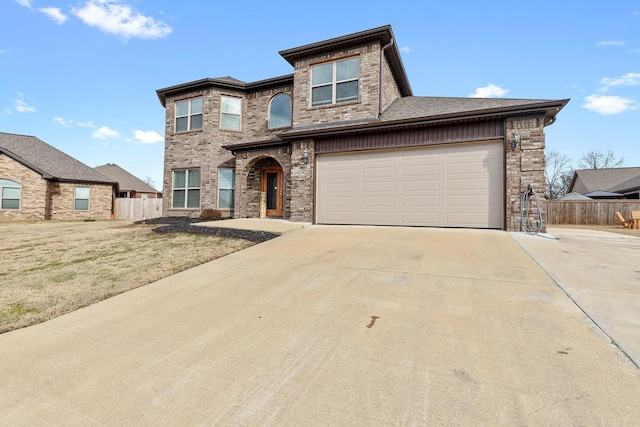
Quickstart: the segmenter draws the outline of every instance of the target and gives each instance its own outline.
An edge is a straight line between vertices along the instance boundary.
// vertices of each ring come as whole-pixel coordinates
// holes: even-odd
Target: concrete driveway
[[[547,238],[521,233],[512,233],[518,242],[589,317],[592,321],[600,327],[619,348],[632,359],[636,366],[640,366],[640,238],[625,235],[586,229],[551,227]]]
[[[34,327],[0,335],[0,425],[235,425],[633,425],[640,419],[640,372],[506,232],[494,231],[405,228],[310,226]]]

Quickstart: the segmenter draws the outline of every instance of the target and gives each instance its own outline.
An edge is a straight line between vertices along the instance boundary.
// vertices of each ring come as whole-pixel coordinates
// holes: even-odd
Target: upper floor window
[[[221,129],[230,130],[241,130],[241,122],[242,102],[241,98],[225,96],[221,96]]]
[[[291,98],[286,94],[282,93],[275,96],[271,101],[269,105],[269,111],[268,128],[275,128],[291,126],[292,105]]]
[[[193,130],[202,129],[202,122],[203,100],[202,98],[194,98],[182,101],[177,101],[175,104],[176,111],[175,115],[176,119],[175,128],[176,132]]]
[[[200,200],[200,169],[195,169],[173,170],[173,177],[172,200],[172,208],[198,208]]]
[[[90,192],[90,187],[75,187],[74,194],[74,210],[89,210]]]
[[[316,106],[329,104],[333,104],[347,101],[358,100],[359,70],[359,57],[313,66],[311,67],[312,77],[312,106]]]
[[[19,183],[7,180],[0,179],[0,209],[20,209],[21,193],[21,186]]]

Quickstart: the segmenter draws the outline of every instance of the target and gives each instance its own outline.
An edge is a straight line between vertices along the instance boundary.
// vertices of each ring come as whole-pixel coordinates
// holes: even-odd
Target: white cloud
[[[15,0],[16,2],[22,6],[29,8],[31,8],[31,0]]]
[[[80,8],[73,8],[71,12],[86,24],[90,26],[96,27],[106,32],[124,37],[126,40],[132,37],[145,38],[159,38],[167,36],[172,30],[168,25],[151,17],[145,16],[134,10],[129,6],[117,0],[89,0]]]
[[[155,131],[148,131],[136,130],[134,133],[134,139],[139,142],[143,144],[153,144],[164,141],[164,138]]]
[[[92,136],[97,139],[103,140],[108,139],[118,138],[120,136],[120,132],[117,131],[110,128],[106,126],[102,126],[92,133]]]
[[[498,86],[492,84],[488,84],[487,86],[476,88],[475,92],[469,95],[469,97],[474,98],[487,98],[502,97],[509,91]]]
[[[39,8],[38,10],[43,13],[47,15],[55,21],[58,25],[62,25],[67,19],[67,16],[63,14],[59,8],[53,7],[46,7],[44,8]]]
[[[635,110],[639,107],[633,100],[617,96],[603,95],[594,95],[596,94],[585,97],[585,103],[581,106],[591,111],[604,115],[609,115],[618,114],[628,110]]]
[[[617,86],[634,86],[640,84],[640,73],[628,73],[620,77],[614,78],[610,78],[606,77],[601,79],[600,83],[603,87],[601,89],[602,92],[606,92],[611,88]]]
[[[55,117],[51,120],[63,126],[67,126],[73,123],[73,119],[66,120],[61,117]]]
[[[403,53],[411,53],[412,51],[411,47],[409,46],[405,46],[398,49]]]
[[[8,52],[8,51],[4,49],[0,49],[0,54],[3,54]]]
[[[16,103],[15,107],[16,111],[20,112],[21,113],[26,113],[35,112],[35,108],[29,105],[25,102],[21,100],[17,100]]]
[[[601,41],[596,43],[595,42],[595,47],[610,46],[623,46],[626,44],[622,41]]]

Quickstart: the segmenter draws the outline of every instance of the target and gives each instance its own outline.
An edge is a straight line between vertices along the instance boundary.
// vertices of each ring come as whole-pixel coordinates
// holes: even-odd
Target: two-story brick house
[[[157,94],[166,111],[166,129],[164,179],[164,213],[170,215],[197,216],[204,209],[218,209],[232,217],[277,217],[324,224],[358,224],[519,229],[519,199],[529,184],[540,194],[544,194],[544,127],[553,123],[568,100],[450,98],[414,96],[390,25],[279,52],[293,66],[293,74],[246,84],[230,77],[204,79],[157,90]]]

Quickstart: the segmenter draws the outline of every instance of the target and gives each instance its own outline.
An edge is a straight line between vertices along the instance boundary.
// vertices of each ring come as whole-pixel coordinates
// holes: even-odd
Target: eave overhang
[[[270,89],[270,88],[293,85],[293,74],[290,74],[249,83],[242,82],[231,78],[206,78],[156,90],[157,95],[163,107],[166,107],[166,98],[179,95],[186,93],[208,89],[214,87],[222,89],[245,92],[251,92]]]
[[[553,123],[557,114],[570,100],[564,100],[539,102],[516,107],[512,106],[473,111],[446,114],[389,121],[374,119],[335,126],[317,127],[310,127],[295,129],[278,134],[281,139],[288,141],[303,138],[354,134],[386,131],[439,125],[447,123],[465,122],[501,118],[513,118],[525,116],[544,116],[545,126]]]
[[[235,144],[223,145],[222,148],[226,149],[232,152],[234,155],[238,152],[256,150],[254,149],[274,148],[285,147],[290,146],[290,142],[281,140],[263,140],[261,141],[252,141],[243,143]]]
[[[323,41],[281,51],[278,53],[294,67],[296,61],[333,52],[370,44],[373,42],[377,42],[384,46],[395,39],[390,25],[384,26]],[[412,96],[413,94],[401,57],[397,43],[394,42],[385,52],[385,54],[399,87],[402,96]]]

